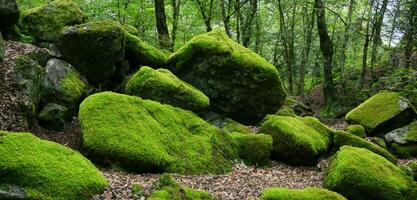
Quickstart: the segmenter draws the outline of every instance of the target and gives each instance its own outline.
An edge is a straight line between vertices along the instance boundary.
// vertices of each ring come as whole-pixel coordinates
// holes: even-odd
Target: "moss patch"
[[[366,133],[364,127],[360,125],[350,125],[345,128],[345,131],[362,138],[366,138]]]
[[[45,105],[39,114],[38,119],[39,124],[43,127],[48,129],[60,131],[64,130],[64,129],[66,122],[70,121],[71,117],[67,107],[53,103],[49,104]]]
[[[281,107],[286,95],[276,68],[260,56],[230,39],[223,31],[216,30],[211,32],[194,37],[175,53],[169,57],[167,62],[172,72],[178,76],[183,80],[193,85],[199,89],[209,97],[215,111],[240,122],[247,123],[260,121],[265,115],[274,113]]]
[[[83,199],[88,200],[94,195],[103,192],[108,183],[97,168],[80,154],[68,148],[58,144],[40,139],[28,133],[11,133],[0,131],[0,182],[5,184],[16,185],[23,188],[28,199],[37,199],[41,200],[48,199]]]
[[[127,94],[138,96],[144,99],[148,99],[190,110],[198,112],[198,111],[202,111],[208,108],[210,104],[209,98],[200,91],[187,83],[179,79],[169,71],[165,69],[161,69],[155,70],[149,67],[142,67],[127,83],[125,89]]]
[[[407,175],[406,172],[384,158],[366,149],[347,146],[343,146],[332,160],[328,169],[324,182],[325,188],[335,191],[349,199],[366,200],[396,200],[403,199],[408,200],[415,199],[417,192],[416,188],[417,186],[415,182],[413,183],[412,177]]]
[[[271,135],[273,139],[273,146],[272,157],[279,159],[287,163],[295,165],[311,165],[315,163],[320,155],[326,152],[328,147],[330,144],[329,138],[325,136],[299,119],[294,117],[281,116],[269,115],[262,124],[260,132]]]
[[[236,132],[229,135],[236,141],[238,147],[239,157],[247,163],[261,166],[266,165],[270,163],[269,159],[272,149],[272,137],[268,135],[262,134],[245,134]]]
[[[125,50],[126,54],[126,58],[134,68],[138,67],[139,65],[143,65],[153,67],[161,67],[165,66],[167,58],[167,56],[162,52],[156,48],[144,42],[139,38],[136,36],[129,33],[126,33],[126,48]]]
[[[232,147],[233,142],[230,136],[223,133],[217,128],[209,124],[191,112],[167,105],[161,105],[160,103],[135,97],[108,92],[91,95],[80,104],[79,118],[83,133],[84,147],[101,160],[109,160],[113,162],[119,162],[128,169],[140,172],[158,172],[162,171],[189,174],[214,173],[223,173],[231,170],[231,164],[229,159],[236,159],[236,150]]]
[[[335,192],[320,188],[312,188],[298,189],[276,188],[271,188],[263,191],[260,198],[262,200],[347,200],[343,196]]]

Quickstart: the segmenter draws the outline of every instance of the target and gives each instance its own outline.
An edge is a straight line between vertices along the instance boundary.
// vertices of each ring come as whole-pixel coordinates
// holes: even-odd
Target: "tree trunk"
[[[414,1],[411,1],[409,6],[410,6],[409,10],[407,14],[408,26],[406,29],[405,36],[404,36],[407,43],[405,49],[405,55],[406,59],[405,68],[410,68],[411,66],[412,52],[414,45],[414,36],[416,31],[415,31],[417,23],[417,0],[412,0]]]
[[[173,16],[172,14],[173,20],[172,24],[171,37],[171,51],[175,51],[174,50],[176,39],[176,35],[178,27],[179,17],[180,12],[181,0],[171,0],[172,10]]]
[[[229,0],[227,6],[225,0],[221,0],[222,16],[225,29],[227,35],[231,38],[232,36],[230,25],[230,15],[229,17],[230,9],[230,0]]]
[[[242,42],[243,46],[247,47],[250,45],[250,41],[252,33],[252,28],[253,22],[256,16],[258,8],[258,0],[250,0],[250,12],[249,17],[246,18],[242,31]]]
[[[374,29],[373,34],[373,43],[371,55],[371,63],[370,67],[371,77],[371,84],[373,80],[374,82],[375,77],[374,76],[374,70],[377,57],[378,49],[381,43],[381,29],[383,21],[388,4],[388,0],[383,0],[382,6],[381,7],[377,13],[376,11],[375,18],[375,22],[373,28]]]
[[[389,40],[388,43],[388,47],[390,48],[392,44],[392,42],[394,35],[395,30],[397,26],[396,22],[397,22],[399,10],[400,10],[399,8],[401,4],[402,0],[398,0],[396,6],[395,4],[394,15],[391,23],[392,25],[390,32]]]
[[[349,27],[351,26],[352,22],[352,18],[355,5],[355,0],[350,0],[349,7],[348,15],[347,20],[347,26],[345,27],[344,34],[344,38],[343,43],[341,48],[340,57],[340,75],[341,85],[344,92],[345,86],[345,79],[344,75],[345,71],[345,65],[347,56],[346,55],[347,48],[349,41]]]
[[[155,9],[156,21],[158,36],[160,47],[164,49],[170,49],[171,47],[170,42],[170,38],[167,24],[166,20],[165,7],[164,0],[155,0]]]
[[[368,50],[371,37],[371,36],[369,33],[371,23],[372,9],[373,11],[372,7],[374,2],[374,0],[371,0],[367,23],[365,33],[365,41],[363,50],[362,63],[362,70],[360,82],[361,82],[361,88],[363,88],[367,87],[368,83],[367,77],[368,68],[367,64],[368,54]]]
[[[312,40],[312,35],[314,26],[315,16],[316,15],[314,9],[313,9],[311,13],[311,17],[310,19],[307,15],[306,21],[306,25],[304,29],[305,34],[304,32],[305,37],[304,42],[304,47],[301,61],[300,66],[300,75],[298,87],[298,93],[302,96],[304,96],[305,78],[305,71],[307,63],[308,63],[311,46]],[[308,14],[308,3],[304,9],[306,14],[307,12]]]
[[[206,31],[208,32],[212,31],[211,23],[213,12],[214,0],[195,0],[196,3],[202,17],[205,25],[206,27]],[[208,11],[206,10],[207,4],[206,6],[207,1],[209,3],[208,8],[209,6]]]

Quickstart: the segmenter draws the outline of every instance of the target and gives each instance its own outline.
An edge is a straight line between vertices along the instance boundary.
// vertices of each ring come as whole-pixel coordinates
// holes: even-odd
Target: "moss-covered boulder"
[[[42,85],[42,89],[43,101],[47,103],[57,103],[65,106],[71,109],[77,109],[79,104],[81,100],[87,93],[87,83],[85,79],[77,72],[75,68],[65,61],[54,58],[48,61],[45,70],[45,74]]]
[[[252,129],[249,127],[239,123],[229,118],[227,118],[218,123],[219,127],[224,131],[228,133],[235,133],[235,132],[243,134],[252,134],[254,133]]]
[[[71,119],[71,115],[68,108],[64,106],[57,104],[53,103],[49,103],[44,106],[41,110],[38,116],[38,121],[41,126],[48,129],[53,130],[60,131],[64,130],[66,123],[70,121]]]
[[[348,200],[341,195],[335,192],[320,188],[312,188],[298,189],[276,188],[270,188],[263,191],[260,198],[262,200]]]
[[[116,72],[116,64],[121,61],[124,55],[125,41],[125,33],[120,24],[112,21],[96,21],[73,26],[65,27],[61,32],[57,46],[64,59],[73,65],[90,80],[94,83],[113,76]]]
[[[165,66],[167,58],[167,56],[162,52],[156,48],[151,45],[144,42],[141,39],[134,35],[129,33],[126,33],[126,46],[125,51],[126,55],[125,59],[129,60],[131,66],[136,67],[140,66],[138,65],[143,65],[152,67],[156,68]]]
[[[231,164],[229,159],[235,159],[237,154],[233,144],[233,140],[219,129],[206,122],[191,112],[149,100],[142,100],[141,98],[108,92],[91,95],[80,104],[79,118],[83,135],[84,148],[88,150],[93,157],[103,161],[108,160],[114,162],[118,162],[125,168],[139,172],[176,172],[186,174],[217,173],[223,173],[231,170]]]
[[[324,187],[331,190],[339,193],[349,199],[362,200],[411,200],[417,198],[417,185],[409,175],[403,170],[398,167],[394,164],[383,157],[368,150],[363,148],[344,146],[337,153],[332,160],[325,176]]]
[[[257,54],[245,48],[232,40],[223,32],[218,30],[197,36],[187,43],[175,53],[169,57],[167,64],[171,67],[171,71],[185,81],[195,86],[208,96],[215,111],[240,122],[247,123],[258,121],[262,119],[267,114],[275,113],[281,106],[286,96],[279,76],[275,67]]]
[[[337,131],[334,135],[333,140],[333,144],[336,149],[338,149],[343,146],[347,145],[355,147],[365,148],[379,155],[384,157],[388,160],[394,163],[398,162],[397,161],[396,157],[394,156],[385,149],[364,139],[352,134],[342,131]]]
[[[413,161],[411,162],[406,165],[406,169],[408,173],[412,176],[413,176],[414,180],[417,181],[417,161]]]
[[[345,129],[345,131],[362,138],[366,138],[366,133],[364,127],[360,125],[348,125]]]
[[[103,192],[108,183],[98,169],[88,160],[84,158],[81,154],[61,145],[40,139],[28,133],[9,133],[0,131],[0,183],[3,184],[18,186],[24,190],[26,199],[44,200],[47,199],[81,199],[88,200],[96,194]]]
[[[415,121],[404,127],[396,129],[386,134],[385,135],[384,137],[386,141],[391,148],[392,151],[397,155],[402,158],[409,158],[413,156],[417,156],[417,121]]]
[[[247,134],[235,132],[230,134],[231,136],[237,144],[238,148],[239,157],[247,163],[250,164],[262,166],[262,165],[266,165],[270,163],[269,158],[271,154],[272,148],[272,138],[270,135],[260,134]]]
[[[208,108],[210,104],[210,101],[208,97],[200,91],[189,84],[183,81],[178,78],[168,70],[164,69],[159,69],[155,70],[149,67],[142,67],[127,83],[125,89],[127,94],[138,96],[144,99],[148,99],[186,109],[197,112],[202,111]]]
[[[260,131],[261,132],[272,136],[273,140],[273,149],[271,157],[277,159],[279,159],[289,164],[296,165],[313,165],[321,155],[326,152],[330,142],[329,138],[312,127],[308,125],[301,119],[294,117],[270,115],[263,121]]]
[[[17,24],[19,20],[20,16],[20,11],[17,4],[16,0],[0,0],[0,30],[3,31],[7,29],[12,26]]]
[[[398,93],[389,91],[381,91],[381,92],[370,98],[348,113],[345,118],[349,124],[357,124],[362,125],[365,129],[367,133],[374,135],[382,135],[397,128],[400,128],[407,125],[413,121],[416,115],[415,111],[411,104],[407,100],[402,97]]]
[[[283,116],[288,116],[293,117],[297,116],[294,110],[290,108],[286,107],[283,107],[277,111],[274,115]]]
[[[295,113],[296,115],[303,116],[312,116],[314,113],[312,109],[307,105],[304,103],[297,100],[296,97],[287,97],[285,100],[282,108],[288,108],[292,109]]]
[[[385,149],[388,149],[386,142],[383,138],[377,137],[371,137],[370,140],[371,142]]]
[[[159,181],[157,182],[156,189],[151,195],[148,199],[149,200],[214,200],[217,198],[215,198],[207,192],[201,191],[186,187],[183,187],[176,182],[170,175],[166,174],[162,174],[160,177]]]
[[[77,4],[70,0],[55,0],[39,7],[31,9],[23,13],[21,22],[24,28],[33,36],[39,41],[48,41],[53,42],[57,40],[60,34],[60,31],[66,26],[71,26],[83,23],[87,21],[87,17],[77,5]]]

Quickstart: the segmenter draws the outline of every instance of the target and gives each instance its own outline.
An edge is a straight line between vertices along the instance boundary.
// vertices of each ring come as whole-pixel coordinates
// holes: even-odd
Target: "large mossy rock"
[[[116,72],[116,64],[121,61],[124,55],[125,41],[125,30],[118,23],[110,21],[97,21],[67,27],[62,30],[57,46],[64,59],[73,65],[90,80],[95,83],[113,76]]]
[[[159,69],[155,70],[149,67],[142,67],[127,83],[125,88],[126,94],[138,96],[144,99],[148,99],[160,102],[161,103],[167,104],[197,112],[207,109],[210,105],[210,100],[206,95],[191,85],[183,81],[178,78],[168,70],[164,69]]]
[[[139,38],[136,36],[129,33],[126,33],[126,49],[125,47],[126,58],[134,68],[140,66],[138,65],[146,66],[155,67],[153,68],[161,67],[165,66],[167,58],[167,56],[162,52],[156,48],[144,42]]]
[[[45,70],[45,76],[42,85],[42,89],[43,101],[47,103],[57,103],[65,106],[72,109],[77,109],[79,104],[81,100],[87,93],[87,84],[85,79],[77,72],[75,68],[65,61],[54,58],[48,61]]]
[[[248,134],[236,132],[230,134],[230,135],[238,145],[238,149],[239,157],[243,160],[248,164],[259,165],[257,166],[267,165],[270,163],[269,158],[270,157],[273,145],[272,137],[270,135],[262,134]]]
[[[101,173],[92,163],[77,152],[58,144],[40,139],[28,133],[10,133],[0,131],[0,183],[18,186],[24,190],[26,199],[44,200],[47,199],[79,199],[88,200],[96,194],[103,192],[108,183]]]
[[[348,200],[341,195],[335,192],[320,188],[312,188],[298,189],[276,188],[271,188],[264,190],[261,195],[260,200]]]
[[[229,136],[191,112],[149,100],[142,100],[142,98],[107,92],[90,95],[80,104],[79,118],[83,134],[83,145],[92,155],[92,157],[119,163],[125,168],[139,172],[174,172],[186,174],[217,173],[223,173],[231,170],[231,163],[228,159],[235,159],[237,152],[232,140]]]
[[[22,24],[27,31],[39,41],[48,41],[53,42],[57,40],[60,34],[60,31],[66,26],[70,26],[79,24],[83,23],[87,21],[87,17],[77,5],[73,1],[69,0],[56,0],[36,8],[31,9],[23,13],[22,18]]]
[[[183,187],[176,182],[170,175],[166,174],[162,174],[159,179],[156,186],[156,189],[147,200],[213,200],[217,199],[215,198],[207,192],[201,191],[186,187]]]
[[[359,125],[348,125],[345,129],[345,131],[362,138],[366,138],[366,132],[363,126]]]
[[[12,26],[17,24],[19,20],[20,16],[20,12],[16,0],[0,0],[0,30],[3,31],[6,29],[7,29]]]
[[[381,92],[370,98],[348,113],[345,118],[349,124],[357,124],[362,125],[365,129],[367,133],[374,135],[383,135],[397,128],[400,128],[407,125],[413,121],[416,115],[415,111],[411,104],[407,100],[402,97],[398,93],[389,91],[381,91]]]
[[[223,32],[217,30],[201,35],[197,36],[187,43],[175,53],[169,57],[167,63],[172,69],[171,71],[185,81],[195,86],[208,96],[215,111],[225,115],[240,122],[247,123],[256,122],[262,119],[267,114],[275,113],[282,105],[286,95],[276,68],[264,59],[255,53],[245,48],[232,40]]]
[[[413,156],[417,156],[417,121],[415,121],[404,127],[396,129],[386,134],[385,135],[384,137],[390,148],[393,152],[395,154],[402,158],[409,158]]]
[[[273,158],[281,160],[286,163],[294,165],[311,165],[316,163],[318,158],[327,151],[331,141],[324,131],[318,131],[317,127],[312,126],[304,121],[302,118],[283,116],[269,115],[263,122],[260,131],[261,132],[272,136],[273,140],[273,150],[271,156]]]
[[[397,160],[395,156],[394,156],[385,149],[364,139],[350,133],[342,131],[338,131],[334,134],[333,139],[333,143],[334,147],[338,149],[343,146],[347,145],[355,147],[364,148],[365,148],[379,155],[384,157],[388,160],[394,163],[397,163]]]
[[[404,171],[383,157],[363,148],[344,146],[337,153],[332,160],[326,174],[324,182],[324,187],[331,190],[339,193],[349,199],[362,200],[414,200],[417,196],[417,183],[413,182],[413,178]]]

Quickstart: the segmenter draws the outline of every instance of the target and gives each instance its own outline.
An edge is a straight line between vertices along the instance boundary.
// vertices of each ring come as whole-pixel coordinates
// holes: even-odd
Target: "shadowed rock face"
[[[9,27],[14,25],[18,23],[20,16],[20,12],[17,4],[15,0],[0,0],[0,30],[2,30]]]

